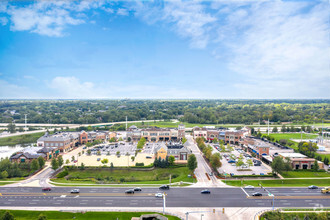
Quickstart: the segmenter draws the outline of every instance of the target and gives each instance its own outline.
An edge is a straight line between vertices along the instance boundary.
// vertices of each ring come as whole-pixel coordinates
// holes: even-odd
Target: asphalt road
[[[137,192],[133,195],[123,193],[129,188],[80,188],[80,194],[71,194],[70,191],[74,187],[54,187],[51,192],[42,192],[42,188],[36,187],[0,187],[0,206],[48,207],[162,207],[164,199],[155,197],[155,193],[163,191],[156,188],[143,188],[141,192]],[[166,194],[166,206],[169,207],[270,207],[272,204],[272,197],[266,196],[267,194],[260,189],[248,190],[244,190],[240,188],[209,188],[212,194],[201,194],[200,191],[205,188],[172,188],[169,190],[165,190]],[[319,190],[310,190],[303,188],[267,188],[270,192],[275,194],[275,207],[330,207],[330,195],[321,194]],[[257,191],[263,193],[264,197],[257,197],[247,196]]]

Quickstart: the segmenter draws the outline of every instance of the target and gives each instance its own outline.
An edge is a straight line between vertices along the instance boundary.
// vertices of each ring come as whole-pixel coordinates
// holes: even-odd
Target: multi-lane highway
[[[42,192],[42,188],[36,187],[0,187],[0,206],[49,207],[162,207],[164,199],[155,197],[155,193],[162,191],[157,188],[143,188],[141,192],[137,192],[133,195],[124,193],[127,188],[80,188],[80,194],[71,194],[70,190],[74,188],[62,187],[55,187],[49,192]],[[209,188],[212,194],[202,194],[200,193],[203,188],[172,188],[163,192],[167,194],[166,201],[166,207],[268,207],[272,206],[272,200],[263,189],[246,190],[239,188]],[[311,190],[304,188],[267,188],[267,190],[275,195],[275,207],[330,207],[330,195],[321,194],[319,190]],[[252,197],[252,193],[257,191],[263,193],[263,197]]]

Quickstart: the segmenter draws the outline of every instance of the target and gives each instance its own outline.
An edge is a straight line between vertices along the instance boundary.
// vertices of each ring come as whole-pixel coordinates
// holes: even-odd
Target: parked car
[[[201,194],[211,194],[210,190],[206,189],[204,190],[203,191],[202,189]]]
[[[318,187],[314,185],[310,185],[312,186],[308,186],[308,189],[318,189]]]
[[[164,197],[163,196],[163,194],[161,193],[157,193],[156,192],[155,197],[160,198]]]
[[[213,173],[211,172],[207,175],[212,176],[213,176]]]
[[[159,189],[164,190],[169,190],[170,189],[169,185],[163,185],[159,187]]]
[[[125,193],[128,194],[134,194],[134,189],[128,189],[130,190],[126,190]]]
[[[47,188],[43,188],[42,191],[51,191],[51,188],[49,187],[45,187]]]
[[[250,185],[246,186],[245,185],[244,189],[254,189],[254,186]]]
[[[251,195],[253,196],[262,196],[262,193],[258,192],[256,192]]]
[[[146,156],[146,159],[151,159],[153,157],[150,156]]]
[[[236,163],[236,161],[234,160],[229,160],[228,163]]]
[[[71,193],[80,193],[80,190],[78,189],[75,189],[71,190]]]
[[[135,190],[133,191],[141,191],[143,190],[139,187],[137,187],[133,189]]]

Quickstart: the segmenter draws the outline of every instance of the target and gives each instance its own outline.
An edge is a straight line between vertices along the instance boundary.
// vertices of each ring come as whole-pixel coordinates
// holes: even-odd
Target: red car
[[[42,191],[51,191],[51,188],[49,187],[45,188],[43,188]]]

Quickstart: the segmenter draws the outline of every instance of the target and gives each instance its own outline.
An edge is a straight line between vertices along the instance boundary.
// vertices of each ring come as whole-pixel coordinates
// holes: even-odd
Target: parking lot
[[[232,148],[234,148],[233,151],[229,152],[220,152],[218,147],[218,149],[217,150],[217,146],[213,144],[209,144],[213,147],[213,153],[219,152],[222,156],[222,161],[221,159],[222,166],[217,170],[221,173],[227,173],[228,175],[232,174],[233,175],[267,175],[267,173],[271,172],[271,169],[270,169],[266,166],[258,159],[253,158],[250,154],[233,145]],[[236,163],[241,154],[242,156],[243,154],[243,159],[244,165],[240,167],[236,167]],[[247,163],[248,158],[252,160],[253,164],[252,166],[248,166]]]

